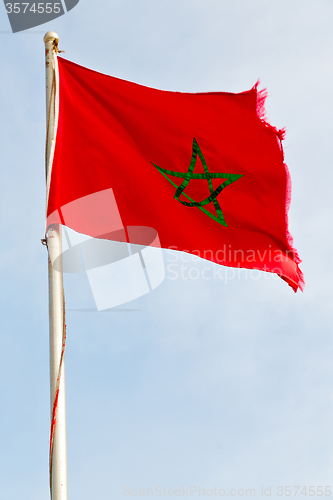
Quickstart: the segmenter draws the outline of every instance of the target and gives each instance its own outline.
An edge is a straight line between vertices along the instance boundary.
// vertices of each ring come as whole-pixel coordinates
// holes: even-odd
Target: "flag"
[[[186,252],[222,265],[260,270],[276,273],[296,291],[304,285],[299,258],[288,229],[288,212],[291,193],[290,176],[284,161],[282,142],[284,132],[273,127],[265,121],[264,102],[266,95],[255,86],[251,90],[240,93],[213,92],[196,94],[157,90],[92,71],[59,57],[59,88],[56,133],[47,207],[48,224],[62,223],[79,232],[98,238],[126,241],[129,237],[126,227],[132,227],[132,242],[145,245],[143,233],[133,231],[134,227],[147,227],[157,230],[161,247]],[[112,191],[113,201],[108,203],[103,193]],[[83,200],[97,200],[87,205]]]

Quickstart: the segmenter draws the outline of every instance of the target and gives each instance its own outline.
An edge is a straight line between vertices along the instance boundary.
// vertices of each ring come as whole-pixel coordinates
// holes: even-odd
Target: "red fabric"
[[[304,284],[298,265],[300,261],[292,246],[287,224],[287,214],[289,199],[289,187],[288,171],[284,163],[281,143],[282,133],[266,123],[263,117],[263,95],[255,88],[243,93],[211,93],[191,94],[156,90],[95,72],[59,57],[60,87],[60,101],[59,120],[49,195],[48,216],[68,203],[93,193],[112,188],[124,226],[148,226],[157,230],[162,248],[170,248],[186,251],[223,265],[277,272],[295,291]],[[153,165],[179,172],[187,172],[191,159],[193,137],[198,142],[210,172],[243,175],[240,179],[227,186],[217,197],[228,227],[223,226],[205,214],[197,207],[186,207],[174,198],[176,190]],[[93,219],[80,216],[80,210],[65,223],[80,232],[96,236]],[[198,202],[209,196],[207,180],[191,180],[184,192]],[[195,172],[202,173],[203,169],[198,157]],[[184,179],[169,177],[179,186]],[[222,181],[214,178],[214,190]],[[206,209],[214,213],[212,202]],[[101,210],[101,218],[109,216]]]

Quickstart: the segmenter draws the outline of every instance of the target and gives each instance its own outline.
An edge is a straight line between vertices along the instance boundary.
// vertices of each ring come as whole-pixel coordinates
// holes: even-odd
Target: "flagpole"
[[[49,300],[50,377],[51,423],[50,454],[50,491],[52,500],[68,500],[67,485],[67,457],[66,424],[65,377],[64,351],[65,345],[65,317],[62,268],[54,269],[51,259],[52,254],[61,256],[62,245],[61,238],[61,225],[53,224],[51,229],[48,229],[46,237],[48,252]],[[53,152],[56,117],[57,95],[56,85],[58,85],[56,73],[58,46],[58,35],[51,31],[44,36],[46,72],[46,99],[47,121],[46,160],[47,198],[50,180],[51,158]]]

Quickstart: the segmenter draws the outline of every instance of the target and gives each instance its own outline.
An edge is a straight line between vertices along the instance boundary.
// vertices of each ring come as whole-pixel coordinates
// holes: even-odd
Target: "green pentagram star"
[[[222,173],[210,173],[208,167],[202,152],[195,138],[193,140],[192,152],[192,156],[189,168],[186,173],[173,171],[163,168],[153,163],[153,164],[160,172],[176,189],[174,197],[177,200],[182,204],[189,207],[197,207],[208,216],[219,223],[227,227],[222,210],[218,201],[217,197],[223,189],[237,180],[243,175]],[[191,179],[204,179],[208,181],[210,195],[200,202],[194,200],[184,192]],[[198,154],[202,163],[205,173],[194,173]],[[216,178],[227,179],[214,190],[212,179]],[[184,179],[182,183],[178,186],[168,177],[169,175]],[[206,206],[212,202],[216,212],[216,216],[204,208]],[[182,193],[190,202],[179,200]]]

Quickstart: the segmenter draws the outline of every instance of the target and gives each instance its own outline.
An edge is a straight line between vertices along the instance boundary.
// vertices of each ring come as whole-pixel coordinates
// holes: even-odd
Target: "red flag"
[[[48,203],[48,222],[62,222],[76,231],[103,238],[122,240],[125,236],[105,229],[112,227],[116,230],[119,213],[124,226],[147,226],[158,231],[161,247],[188,252],[222,265],[262,270],[277,273],[296,291],[305,284],[298,265],[300,261],[289,234],[287,216],[290,200],[290,177],[283,158],[282,140],[283,132],[278,131],[264,120],[264,92],[258,92],[257,85],[249,91],[237,94],[216,92],[193,94],[157,90],[101,74],[59,58],[59,116]],[[86,196],[103,192],[112,189],[118,212],[104,202],[85,209],[67,210]],[[137,236],[135,243],[147,244]]]

